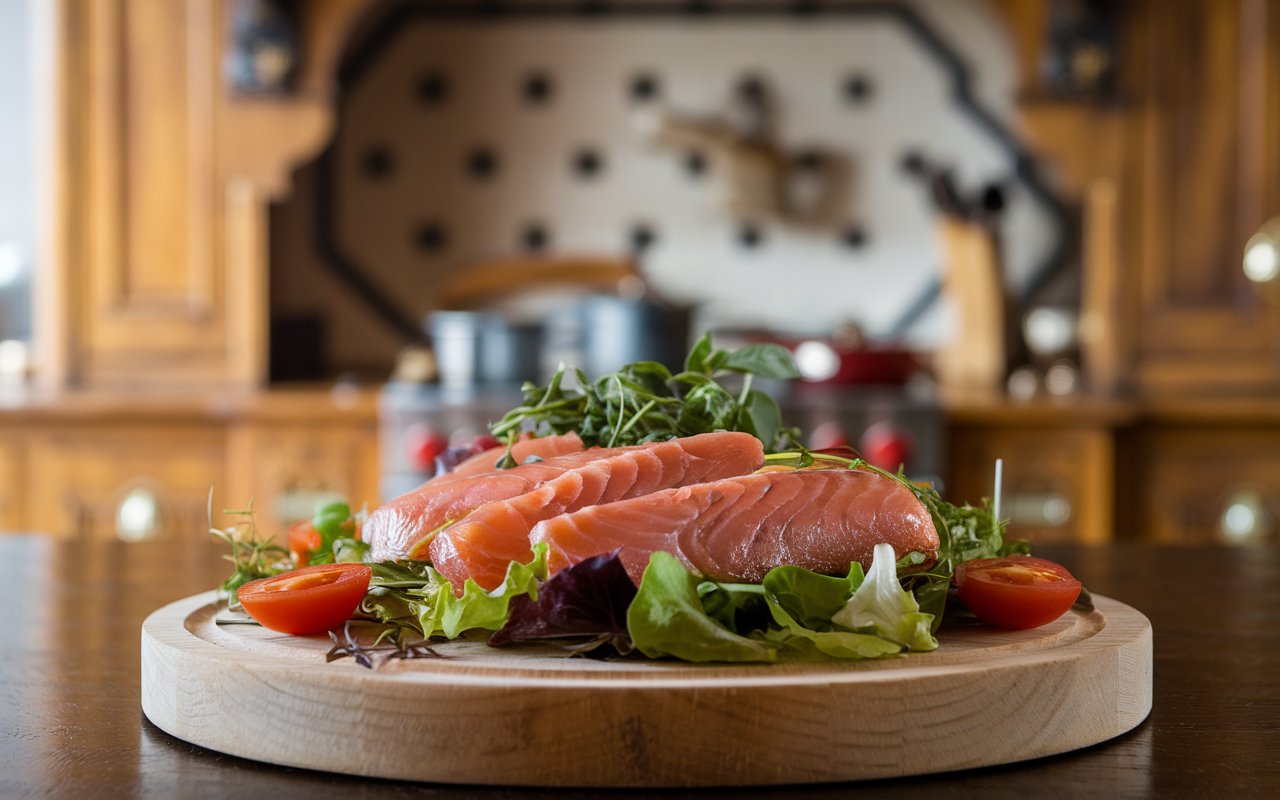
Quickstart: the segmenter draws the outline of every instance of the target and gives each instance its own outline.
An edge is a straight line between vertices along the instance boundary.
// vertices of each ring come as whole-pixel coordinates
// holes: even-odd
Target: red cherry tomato
[[[900,427],[891,423],[883,422],[871,426],[864,432],[860,444],[863,457],[873,465],[889,471],[896,471],[910,460],[914,447],[909,433]]]
[[[310,521],[305,520],[293,524],[288,530],[288,548],[293,558],[295,564],[306,564],[310,557],[322,544],[322,540],[318,531],[312,526]]]
[[[407,453],[410,461],[414,467],[423,472],[434,472],[436,458],[448,448],[448,439],[432,430],[424,428],[416,428],[410,435],[408,440]]]
[[[368,589],[372,571],[367,565],[352,563],[338,563],[311,566],[245,584],[238,591],[239,601],[249,615],[265,627],[279,632],[300,635],[321,633],[340,625],[354,614]]]
[[[960,599],[979,619],[990,624],[1015,629],[1034,628],[1056,620],[1073,605],[1081,591],[1081,583],[1059,564],[1043,559],[1027,556],[980,559],[962,563],[956,567],[955,578]]]
[[[483,452],[490,449],[501,446],[502,442],[491,434],[483,433],[476,436],[470,445],[475,452]]]

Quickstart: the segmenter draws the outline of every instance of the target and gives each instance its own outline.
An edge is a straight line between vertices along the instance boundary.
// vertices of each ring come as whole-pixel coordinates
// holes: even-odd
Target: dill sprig
[[[238,589],[250,581],[275,575],[292,568],[287,549],[275,543],[270,537],[264,538],[260,537],[253,517],[252,500],[245,509],[224,509],[222,514],[235,518],[236,522],[225,528],[216,528],[213,523],[213,488],[209,491],[207,511],[209,533],[229,545],[231,553],[222,556],[233,564],[233,572],[218,588],[219,594],[232,609],[238,607]]]

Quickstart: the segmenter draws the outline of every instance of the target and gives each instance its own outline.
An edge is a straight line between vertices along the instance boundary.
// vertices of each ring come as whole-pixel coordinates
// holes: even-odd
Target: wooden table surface
[[[201,543],[90,544],[58,542],[37,535],[0,538],[0,797],[46,796],[161,797],[209,796],[316,797],[340,791],[347,797],[589,797],[600,793],[416,785],[273,767],[200,749],[168,736],[147,721],[140,710],[139,631],[144,616],[165,603],[213,587],[224,575],[219,550]],[[1043,547],[1037,553],[1066,562],[1089,588],[1137,607],[1152,620],[1155,640],[1154,711],[1145,723],[1121,738],[1085,750],[1018,765],[900,780],[731,792],[732,797],[1017,797],[1110,797],[1241,796],[1280,797],[1280,548],[1246,550],[1157,548],[1126,543],[1102,548]],[[674,797],[709,793],[672,791]]]

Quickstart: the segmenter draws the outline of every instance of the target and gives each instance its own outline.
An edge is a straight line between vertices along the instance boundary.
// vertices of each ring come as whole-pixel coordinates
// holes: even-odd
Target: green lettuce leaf
[[[891,545],[882,543],[875,546],[870,572],[843,608],[832,617],[832,622],[849,630],[872,634],[912,650],[934,650],[938,645],[930,631],[933,615],[921,612],[915,596],[902,588],[897,575],[896,559]]]
[[[462,597],[455,595],[446,580],[440,578],[443,587],[434,592],[432,597],[418,608],[418,617],[425,636],[440,634],[452,639],[469,630],[478,629],[496,631],[505,624],[512,598],[527,594],[536,600],[538,583],[546,578],[546,544],[540,543],[534,548],[535,558],[530,564],[511,561],[502,584],[489,592],[470,579],[465,582]]]
[[[778,624],[785,624],[778,614],[784,614],[790,622],[811,630],[824,631],[833,629],[832,617],[845,606],[855,590],[863,583],[863,571],[860,564],[853,562],[847,577],[841,578],[819,574],[800,567],[784,566],[774,568],[764,578],[762,584],[770,610]]]
[[[899,653],[902,649],[900,644],[869,633],[837,630],[832,618],[846,606],[850,598],[864,582],[862,566],[854,561],[846,578],[822,575],[800,567],[786,566],[774,568],[764,578],[762,586],[773,619],[782,628],[769,631],[765,638],[778,644],[789,656],[809,660],[816,658],[849,659],[876,658]]]
[[[628,611],[627,624],[634,646],[650,659],[670,656],[693,662],[771,662],[777,659],[776,647],[735,633],[707,614],[699,597],[699,579],[688,571],[673,555],[659,551],[652,554],[637,594]]]
[[[903,649],[901,645],[872,634],[835,630],[817,631],[804,627],[791,618],[782,608],[770,606],[782,629],[771,629],[762,636],[765,640],[774,643],[785,651],[788,656],[805,660],[813,660],[820,657],[845,660],[877,658],[900,653]]]
[[[427,638],[439,635],[452,639],[469,630],[499,630],[507,621],[511,600],[527,595],[536,600],[539,583],[546,579],[546,544],[540,544],[534,547],[535,558],[528,564],[513,561],[509,566],[503,584],[489,592],[470,579],[465,582],[462,596],[455,595],[449,581],[432,567],[422,562],[384,562],[370,565],[374,571],[371,588],[361,605],[361,610],[376,617],[381,623],[412,629]]]

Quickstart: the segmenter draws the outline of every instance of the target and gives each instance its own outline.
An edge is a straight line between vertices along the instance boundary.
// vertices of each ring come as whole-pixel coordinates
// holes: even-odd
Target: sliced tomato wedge
[[[265,627],[278,632],[303,635],[325,632],[341,624],[354,614],[369,587],[372,571],[366,564],[338,563],[311,566],[245,584],[238,591],[239,601],[249,615]]]
[[[959,564],[955,571],[955,579],[960,600],[982,621],[1002,627],[1017,629],[1034,628],[1056,620],[1074,604],[1080,593],[1082,585],[1067,569],[1054,562],[1030,556],[1013,556],[1000,558],[979,559]]]

